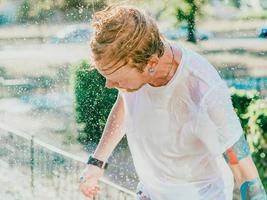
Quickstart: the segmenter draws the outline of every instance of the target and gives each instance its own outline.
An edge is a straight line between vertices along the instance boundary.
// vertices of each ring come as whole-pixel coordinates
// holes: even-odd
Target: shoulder
[[[187,71],[188,79],[194,81],[199,86],[203,93],[207,92],[216,85],[220,84],[224,81],[215,66],[210,63],[203,55],[199,54],[199,53],[187,48],[185,48],[185,49],[187,53],[187,60],[186,67]]]

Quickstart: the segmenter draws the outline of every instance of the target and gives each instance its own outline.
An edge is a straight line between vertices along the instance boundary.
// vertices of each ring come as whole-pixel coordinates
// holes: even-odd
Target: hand
[[[84,195],[91,198],[97,195],[97,194],[100,190],[98,183],[99,178],[103,176],[104,172],[104,169],[102,169],[94,165],[90,165],[90,163],[83,171],[81,175],[82,179],[81,181],[80,179],[80,191],[82,191]]]

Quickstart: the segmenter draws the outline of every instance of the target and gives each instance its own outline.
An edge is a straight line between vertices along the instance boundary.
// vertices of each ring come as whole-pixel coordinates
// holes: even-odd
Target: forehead
[[[128,75],[126,74],[133,73],[131,72],[135,69],[131,67],[130,67],[126,65],[124,66],[122,66],[118,68],[116,68],[109,70],[105,70],[97,69],[99,73],[103,76],[108,79],[119,79],[124,77]]]

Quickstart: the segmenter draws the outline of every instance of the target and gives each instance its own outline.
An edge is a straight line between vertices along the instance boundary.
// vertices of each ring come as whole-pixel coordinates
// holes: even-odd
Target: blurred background
[[[162,34],[171,40],[175,40],[198,52],[211,62],[231,89],[233,104],[241,122],[262,180],[267,190],[267,65],[267,0],[135,0],[130,1],[94,0],[0,0],[0,177],[0,199],[7,200],[20,199],[85,199],[78,191],[77,180],[89,154],[93,152],[100,138],[109,112],[116,98],[117,91],[104,88],[104,79],[95,70],[91,70],[89,40],[92,33],[90,22],[94,13],[112,3],[136,6],[146,11],[156,20]],[[97,199],[132,199],[138,180],[127,144],[127,137],[123,139],[111,156],[110,165],[101,184],[104,192]],[[238,188],[233,199],[239,199]]]

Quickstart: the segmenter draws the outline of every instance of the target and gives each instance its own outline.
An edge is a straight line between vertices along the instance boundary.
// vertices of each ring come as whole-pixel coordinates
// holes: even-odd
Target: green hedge
[[[94,69],[87,63],[84,61],[75,67],[74,85],[75,101],[76,120],[82,127],[79,132],[78,141],[84,144],[88,144],[88,142],[98,143],[103,131],[107,118],[112,107],[116,100],[117,94],[117,90],[113,89],[109,89],[105,88],[105,79]]]
[[[249,128],[248,125],[248,117],[244,115],[246,115],[247,114],[249,105],[259,99],[259,93],[255,90],[238,90],[234,88],[231,88],[231,92],[233,105],[238,116],[239,116],[241,124],[245,132],[247,133]]]

